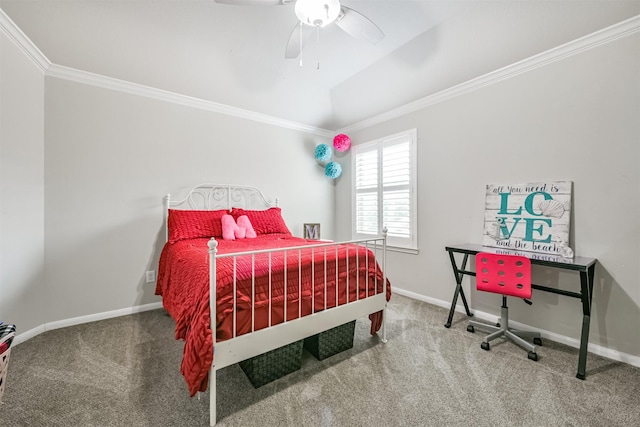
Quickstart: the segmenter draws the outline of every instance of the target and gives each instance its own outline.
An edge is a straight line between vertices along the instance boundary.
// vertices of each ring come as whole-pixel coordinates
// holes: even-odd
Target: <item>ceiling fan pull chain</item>
[[[302,55],[303,47],[303,24],[301,20],[299,25],[300,29],[300,33],[299,42],[300,48],[299,53],[300,51],[300,58],[299,65],[302,69],[303,65]]]
[[[321,69],[320,68],[320,42],[319,38],[320,32],[320,27],[318,26],[316,26],[316,32],[317,52],[317,70]]]

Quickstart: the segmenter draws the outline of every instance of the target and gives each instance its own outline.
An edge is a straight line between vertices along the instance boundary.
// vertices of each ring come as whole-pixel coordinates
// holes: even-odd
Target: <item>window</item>
[[[353,228],[355,238],[367,238],[382,234],[383,227],[387,227],[388,245],[408,249],[417,249],[416,224],[416,154],[417,130],[413,129],[367,143],[354,146],[352,158],[353,182],[352,186],[355,201],[353,205]]]

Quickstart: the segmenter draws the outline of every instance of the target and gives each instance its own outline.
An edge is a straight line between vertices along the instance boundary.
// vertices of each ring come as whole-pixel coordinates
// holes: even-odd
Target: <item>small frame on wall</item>
[[[305,223],[303,227],[304,229],[304,239],[319,240],[320,238],[320,224],[318,223]]]

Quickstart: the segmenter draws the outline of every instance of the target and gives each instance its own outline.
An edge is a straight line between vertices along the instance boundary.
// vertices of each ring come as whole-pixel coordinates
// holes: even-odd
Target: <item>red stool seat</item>
[[[530,298],[532,293],[531,286],[531,260],[525,257],[514,255],[507,255],[488,253],[478,253],[476,256],[476,286],[478,290],[523,298]]]

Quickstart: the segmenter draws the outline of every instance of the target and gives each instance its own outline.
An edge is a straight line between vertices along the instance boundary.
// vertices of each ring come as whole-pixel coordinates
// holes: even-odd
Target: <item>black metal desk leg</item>
[[[464,292],[462,288],[462,281],[461,279],[460,286],[460,296],[462,299],[463,303],[467,316],[471,317],[472,315],[473,317],[473,313],[471,313],[465,296]]]
[[[583,312],[583,317],[578,366],[578,371],[576,377],[583,380],[586,378],[586,364],[590,325],[590,317],[592,297],[595,265],[589,267],[587,272],[580,272],[581,289]]]
[[[462,296],[462,300],[466,311],[467,316],[473,316],[469,309],[464,292],[462,288],[462,283],[464,276],[457,267],[454,255],[452,251],[449,251],[450,259],[456,280],[456,287],[453,298],[447,322],[444,326],[447,328],[450,328],[455,309],[457,303],[458,295]],[[468,254],[465,254],[463,258],[462,265],[462,270],[466,269],[466,265],[468,260]]]

